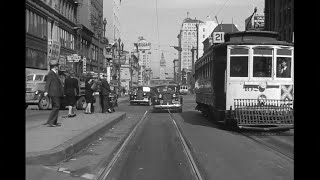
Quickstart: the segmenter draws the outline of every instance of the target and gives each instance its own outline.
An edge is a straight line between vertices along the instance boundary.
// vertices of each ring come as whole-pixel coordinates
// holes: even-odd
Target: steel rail
[[[200,171],[199,171],[195,162],[191,153],[190,149],[187,144],[179,128],[171,114],[170,110],[168,110],[169,116],[176,129],[176,130],[181,141],[184,149],[185,151],[185,153],[188,159],[188,161],[190,164],[195,175],[198,180],[203,180],[203,178],[201,176]]]
[[[106,167],[99,172],[96,178],[96,180],[105,180],[109,174],[111,170],[117,161],[123,151],[135,133],[137,129],[142,123],[145,119],[147,113],[150,109],[150,106],[149,108],[144,114],[137,124],[135,126],[123,143],[110,162]]]

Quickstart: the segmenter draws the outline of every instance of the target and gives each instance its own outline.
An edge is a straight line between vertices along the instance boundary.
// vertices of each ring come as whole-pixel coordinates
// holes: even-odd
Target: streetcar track
[[[108,165],[100,171],[96,177],[96,180],[105,180],[111,171],[113,167],[114,166],[121,155],[123,151],[135,133],[137,129],[142,123],[145,119],[146,115],[150,109],[150,106],[145,112],[141,119],[139,121],[135,126],[133,129],[124,141],[116,153],[113,157]]]
[[[180,140],[181,140],[185,153],[187,157],[188,161],[190,164],[192,170],[195,175],[195,177],[199,180],[203,180],[203,179],[200,173],[199,169],[198,169],[196,164],[191,153],[191,151],[186,142],[179,128],[171,114],[170,110],[168,110],[169,116],[176,129],[176,131],[178,134]]]

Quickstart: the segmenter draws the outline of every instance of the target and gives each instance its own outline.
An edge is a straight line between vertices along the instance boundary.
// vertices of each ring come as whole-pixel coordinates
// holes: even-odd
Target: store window
[[[40,51],[28,48],[26,48],[26,67],[31,68],[43,69],[47,69],[47,57],[45,52]]]

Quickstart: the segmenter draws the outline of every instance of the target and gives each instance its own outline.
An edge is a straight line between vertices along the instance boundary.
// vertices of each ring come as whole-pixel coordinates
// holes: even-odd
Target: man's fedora
[[[49,64],[51,65],[49,66],[55,66],[60,65],[58,61],[56,60],[51,60]]]

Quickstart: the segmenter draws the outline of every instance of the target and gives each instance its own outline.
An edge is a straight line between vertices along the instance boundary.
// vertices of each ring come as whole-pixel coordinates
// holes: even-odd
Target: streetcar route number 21
[[[224,32],[213,32],[213,43],[224,43]]]

